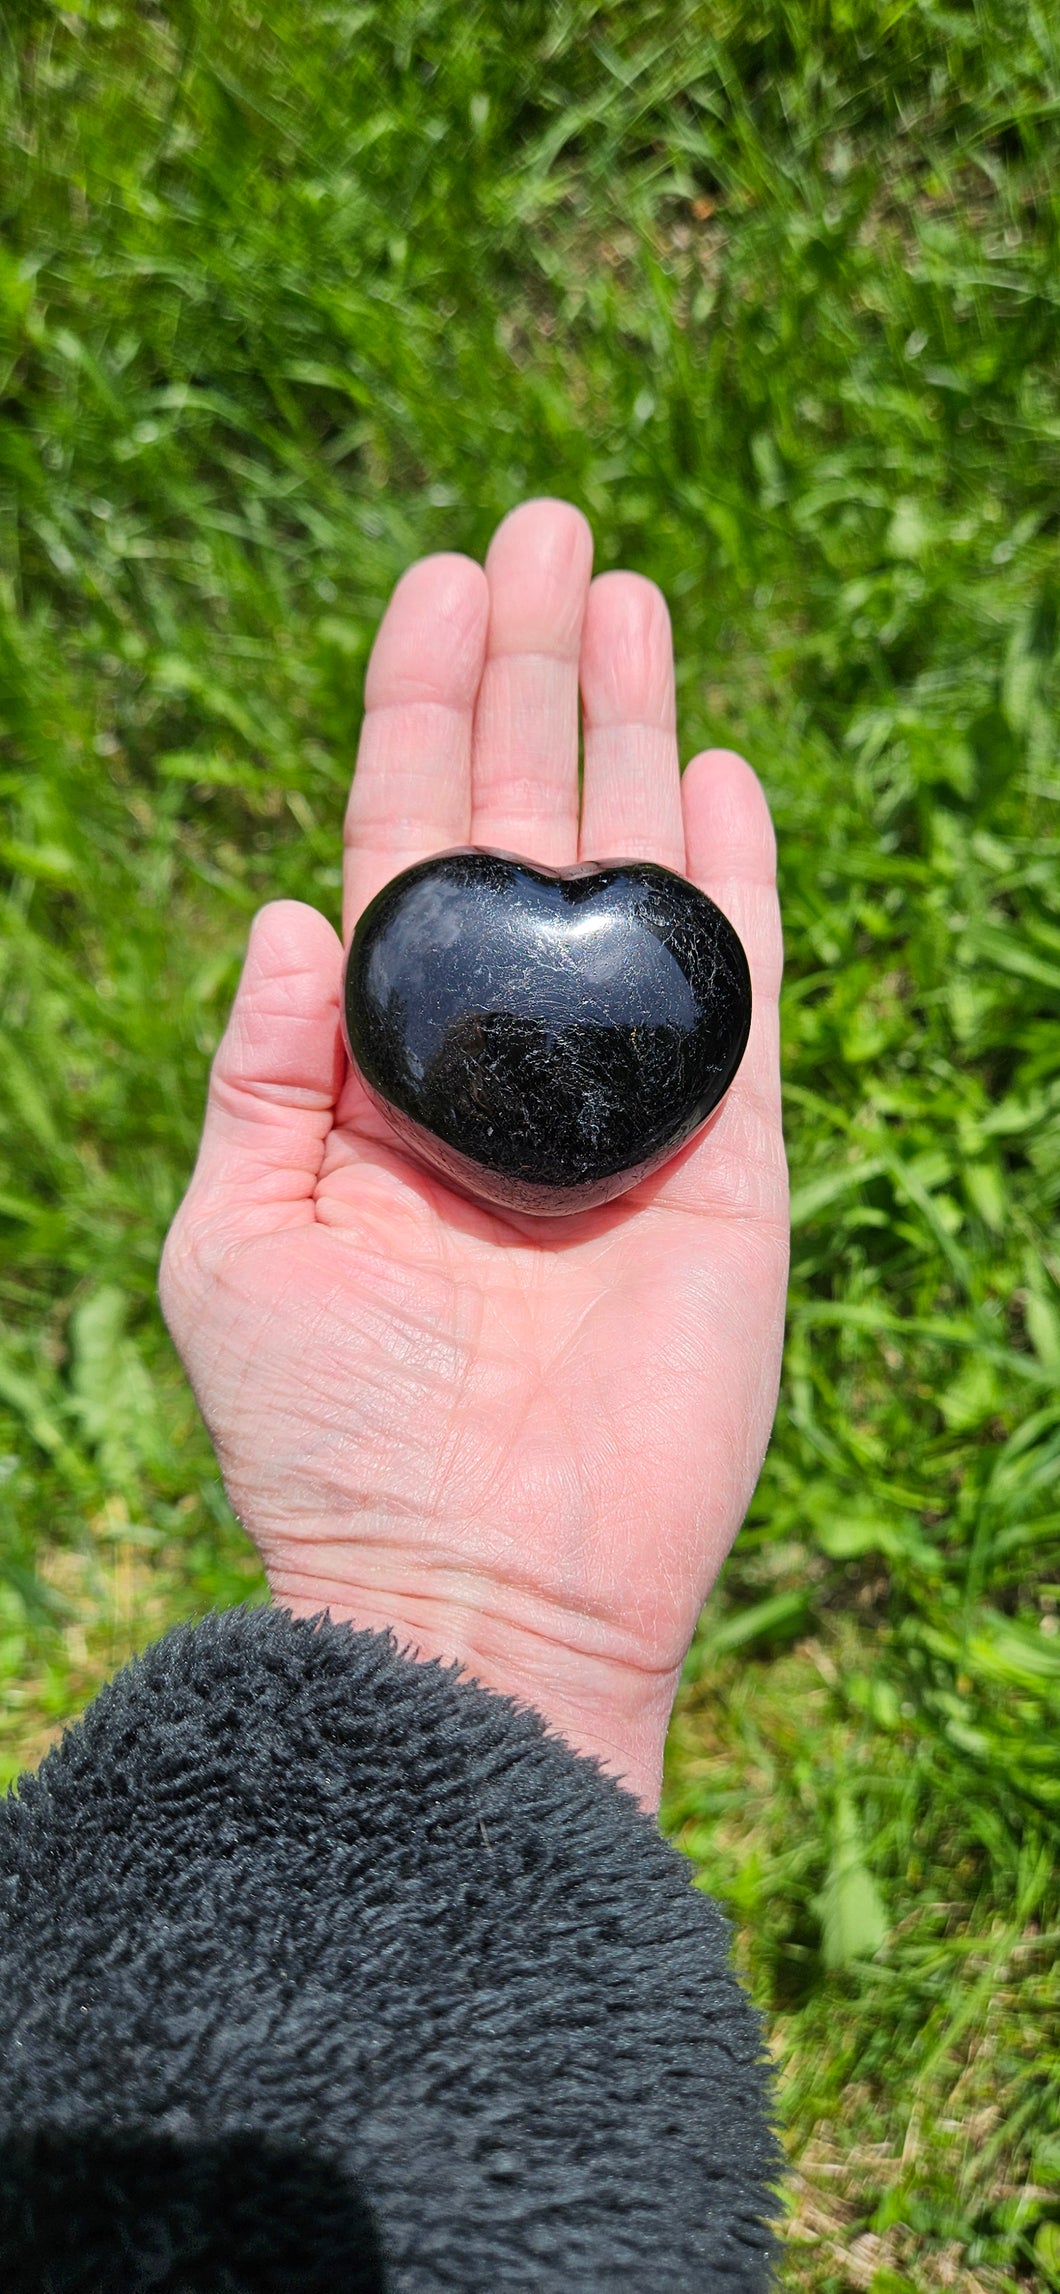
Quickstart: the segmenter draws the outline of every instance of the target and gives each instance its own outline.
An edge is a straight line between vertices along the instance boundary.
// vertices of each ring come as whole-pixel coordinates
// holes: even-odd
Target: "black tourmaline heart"
[[[444,853],[406,869],[376,895],[357,926],[347,962],[345,992],[347,1042],[354,1065],[404,1145],[469,1195],[526,1212],[569,1212],[606,1202],[663,1162],[703,1124],[732,1082],[746,1046],[752,1008],[748,966],[737,932],[710,899],[682,877],[646,862],[584,863],[553,871],[509,855],[473,849]]]

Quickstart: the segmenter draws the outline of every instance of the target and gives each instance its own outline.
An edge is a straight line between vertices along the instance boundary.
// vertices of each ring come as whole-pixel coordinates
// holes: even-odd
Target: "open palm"
[[[215,1443],[232,1506],[261,1550],[274,1596],[290,1609],[394,1628],[403,1647],[461,1662],[470,1674],[537,1707],[578,1749],[598,1755],[649,1807],[657,1805],[663,1740],[679,1672],[700,1608],[742,1518],[759,1470],[775,1409],[787,1260],[786,1172],[780,1128],[776,1002],[782,963],[771,824],[756,776],[731,752],[706,751],[679,774],[669,616],[656,588],[630,573],[591,578],[591,533],[567,504],[535,500],[500,525],[484,568],[453,554],[421,560],[399,583],[375,642],[346,834],[345,930],[390,876],[422,856],[469,843],[560,866],[581,859],[651,858],[694,879],[737,925],[751,964],[755,1011],[746,1059],[715,1121],[664,1170],[600,1210],[547,1221],[477,1208],[404,1157],[344,1061],[339,1025],[341,948],[328,922],[300,903],[273,903],[256,919],[234,1011],[214,1064],[200,1158],[163,1256],[162,1303]],[[579,690],[585,767],[579,802]]]

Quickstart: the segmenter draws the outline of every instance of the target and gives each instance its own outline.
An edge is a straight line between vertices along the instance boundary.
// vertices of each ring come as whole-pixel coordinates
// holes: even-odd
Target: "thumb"
[[[187,1206],[200,1211],[220,1197],[237,1196],[247,1211],[308,1206],[313,1197],[345,1067],[339,1012],[342,946],[330,924],[316,910],[295,901],[277,901],[262,909],[253,922],[242,974],[229,1021],[213,1061],[202,1141]]]

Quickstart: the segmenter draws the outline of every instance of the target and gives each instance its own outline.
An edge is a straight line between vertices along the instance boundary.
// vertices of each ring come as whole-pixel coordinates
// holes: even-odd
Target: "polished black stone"
[[[653,863],[584,863],[554,871],[508,855],[470,849],[435,856],[400,873],[369,904],[355,931],[346,968],[345,1025],[352,1063],[405,1146],[469,1195],[524,1211],[552,1213],[582,1209],[617,1196],[673,1154],[707,1119],[731,1083],[746,1046],[752,1003],[747,961],[735,929],[710,899],[685,879]]]

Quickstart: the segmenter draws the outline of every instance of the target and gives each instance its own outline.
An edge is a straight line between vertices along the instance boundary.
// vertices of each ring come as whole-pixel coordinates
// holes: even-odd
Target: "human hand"
[[[406,1159],[346,1062],[340,1032],[341,947],[330,925],[311,907],[278,901],[257,916],[229,1026],[214,1060],[200,1157],[162,1258],[161,1302],[215,1445],[231,1504],[261,1552],[278,1603],[394,1632],[420,1656],[456,1659],[485,1684],[534,1705],[577,1750],[596,1755],[652,1810],[658,1806],[665,1727],[696,1618],[746,1510],[770,1433],[779,1376],[787,1263],[787,1181],[780,1122],[777,1003],[782,957],[771,821],[755,774],[729,751],[705,751],[679,776],[669,619],[658,590],[630,572],[591,578],[592,535],[570,505],[532,500],[502,522],[483,567],[448,553],[416,563],[397,586],[375,642],[346,830],[345,931],[389,878],[422,856],[471,842],[556,867],[582,859],[650,858],[698,882],[738,928],[750,962],[755,1007],[747,1054],[716,1119],[675,1160],[611,1205],[548,1221],[479,1208]],[[585,782],[579,811],[579,680]]]

